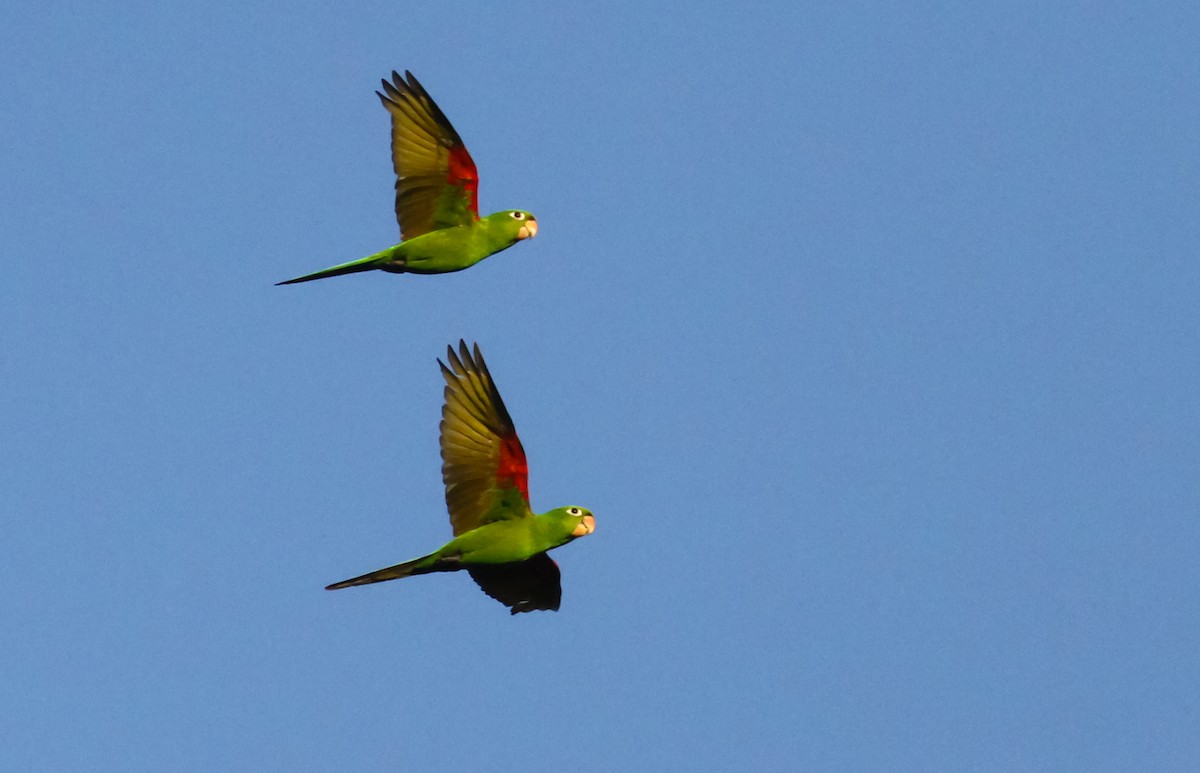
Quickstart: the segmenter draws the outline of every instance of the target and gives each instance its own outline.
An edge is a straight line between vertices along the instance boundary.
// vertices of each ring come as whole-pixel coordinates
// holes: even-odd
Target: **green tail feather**
[[[393,248],[389,249],[361,259],[338,265],[313,273],[276,283],[276,286],[300,283],[328,277],[371,270],[380,268],[386,265],[392,270],[403,270],[398,268],[391,268]]]
[[[326,586],[326,590],[334,590],[353,586],[369,584],[416,575],[436,572],[453,571],[463,567],[457,560],[441,558],[435,553],[426,556]]]

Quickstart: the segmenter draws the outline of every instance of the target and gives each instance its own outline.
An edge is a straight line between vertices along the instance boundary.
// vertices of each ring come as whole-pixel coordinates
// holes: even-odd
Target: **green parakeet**
[[[404,79],[393,70],[392,81],[382,80],[383,92],[376,92],[391,115],[393,165],[397,177],[395,209],[403,242],[367,257],[278,283],[282,285],[376,269],[394,273],[438,274],[462,270],[537,233],[537,221],[531,213],[520,210],[501,211],[481,219],[478,212],[478,178],[475,164],[457,132],[415,77],[406,71]]]
[[[526,457],[514,426],[476,344],[472,354],[461,340],[458,354],[448,346],[449,367],[438,360],[446,383],[440,433],[444,494],[455,539],[429,555],[327,586],[331,590],[429,573],[466,570],[485,593],[509,607],[512,614],[537,610],[558,610],[561,598],[560,571],[547,552],[595,531],[594,515],[583,507],[563,507],[535,516],[529,506]]]

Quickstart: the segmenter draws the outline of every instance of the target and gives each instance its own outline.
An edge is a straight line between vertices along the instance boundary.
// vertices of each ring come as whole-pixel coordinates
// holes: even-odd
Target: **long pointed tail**
[[[334,590],[353,586],[369,584],[416,575],[435,572],[452,571],[461,568],[458,562],[440,558],[435,553],[423,557],[372,572],[361,576],[342,581],[326,586],[326,590]]]
[[[376,269],[387,265],[390,269],[393,247],[376,254],[309,274],[276,283],[276,286],[306,282],[318,279]]]

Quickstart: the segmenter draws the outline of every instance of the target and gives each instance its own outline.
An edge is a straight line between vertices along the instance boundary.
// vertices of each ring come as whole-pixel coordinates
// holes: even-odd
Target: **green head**
[[[595,529],[594,515],[587,509],[575,506],[569,506],[555,509],[545,514],[561,524],[564,532],[570,535],[571,539],[585,536],[592,533]]]
[[[484,218],[489,232],[506,237],[511,243],[536,236],[538,229],[538,225],[535,216],[529,212],[518,210],[509,210],[492,214]]]

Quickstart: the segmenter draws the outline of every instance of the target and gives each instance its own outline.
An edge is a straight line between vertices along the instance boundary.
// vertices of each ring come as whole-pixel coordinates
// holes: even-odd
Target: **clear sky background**
[[[1194,2],[849,4],[841,1],[765,4],[17,2],[0,26],[0,509],[0,768],[7,770],[572,770],[1194,771],[1200,768],[1200,13]],[[596,511],[597,533],[557,551],[565,588],[561,612],[511,616],[463,575],[438,575],[327,594],[323,585],[424,553],[449,539],[436,440],[443,386],[435,361],[459,337],[480,343],[527,447],[534,509],[579,503]],[[481,171],[481,209],[529,208],[541,234],[456,276],[362,274],[283,288],[272,283],[395,244],[388,118],[372,91],[393,68],[415,72],[464,137]]]

